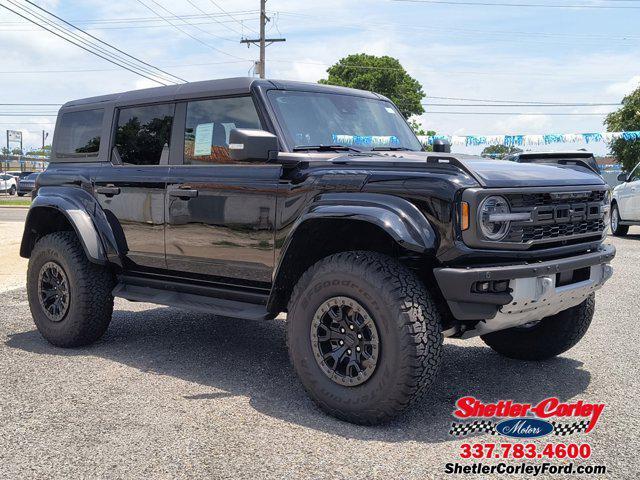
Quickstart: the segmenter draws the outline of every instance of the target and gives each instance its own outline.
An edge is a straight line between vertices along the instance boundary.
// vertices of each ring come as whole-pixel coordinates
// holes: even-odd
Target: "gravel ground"
[[[594,432],[572,436],[572,441],[590,441],[594,457],[578,464],[606,464],[609,478],[638,478],[640,414],[633,405],[640,393],[637,322],[640,303],[640,229],[626,239],[611,239],[618,249],[613,279],[598,294],[595,320],[582,343],[561,357],[540,363],[518,362],[497,356],[479,340],[446,342],[442,373],[425,400],[392,424],[373,428],[355,426],[326,417],[307,398],[287,361],[283,320],[257,323],[184,312],[173,309],[118,300],[111,328],[103,339],[89,348],[63,350],[49,346],[34,329],[22,287],[2,294],[0,315],[0,478],[290,478],[443,478],[444,463],[456,460],[462,440],[448,437],[454,400],[469,394],[486,401],[506,399],[532,403],[553,395],[564,401],[581,399],[608,405]],[[481,434],[474,439],[491,442],[496,438]]]

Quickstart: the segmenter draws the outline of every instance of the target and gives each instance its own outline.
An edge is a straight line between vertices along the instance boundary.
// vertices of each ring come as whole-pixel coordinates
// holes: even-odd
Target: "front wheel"
[[[14,195],[16,194],[16,188],[15,186],[11,186],[11,188],[9,190],[9,195],[13,196]]]
[[[528,326],[516,327],[491,333],[481,336],[482,340],[496,352],[506,357],[523,360],[543,360],[562,354],[577,344],[587,331],[592,320],[595,308],[595,294],[591,293],[587,299],[578,305],[541,320]]]
[[[618,206],[614,203],[611,209],[611,230],[613,235],[618,236],[623,236],[627,234],[629,229],[629,225],[620,225],[620,216]]]
[[[382,423],[394,417],[414,403],[434,381],[441,361],[443,337],[441,333],[440,318],[434,302],[421,281],[409,270],[389,257],[371,252],[345,252],[330,256],[313,265],[301,278],[295,288],[288,306],[287,336],[290,359],[305,389],[320,408],[331,415],[350,422],[368,425]]]

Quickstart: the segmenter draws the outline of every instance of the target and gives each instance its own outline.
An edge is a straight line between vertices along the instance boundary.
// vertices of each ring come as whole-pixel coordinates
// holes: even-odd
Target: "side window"
[[[251,97],[236,97],[230,98],[194,101],[188,103],[185,130],[184,155],[184,164],[189,165],[229,164],[234,162],[230,157],[228,148],[230,131],[235,128],[262,129],[261,124],[255,106]]]
[[[175,107],[174,103],[139,107],[123,108],[119,110],[117,126],[115,137],[115,153],[123,164],[134,165],[153,165],[168,164],[171,131]]]
[[[96,155],[99,150],[104,109],[92,109],[94,110],[79,111],[63,113],[61,119],[60,123],[55,133],[55,150],[57,155],[62,156],[69,155],[73,156],[82,155]]]

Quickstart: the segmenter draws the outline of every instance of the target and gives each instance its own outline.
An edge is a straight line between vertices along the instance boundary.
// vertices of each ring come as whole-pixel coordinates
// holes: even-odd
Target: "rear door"
[[[126,253],[126,268],[130,270],[166,269],[164,237],[165,216],[164,205],[169,165],[169,156],[175,107],[174,102],[149,105],[123,107],[116,110],[110,163],[99,169],[95,179],[95,187],[97,199],[105,211],[120,245]]]
[[[182,143],[179,164],[171,167],[170,180],[167,186],[166,213],[167,220],[166,237],[167,266],[171,270],[187,275],[208,276],[210,280],[233,284],[250,282],[259,287],[270,284],[274,261],[274,232],[277,188],[282,166],[275,164],[238,163],[231,159],[228,148],[229,134],[233,128],[262,129],[262,124],[251,96],[243,96],[189,101],[179,105]]]

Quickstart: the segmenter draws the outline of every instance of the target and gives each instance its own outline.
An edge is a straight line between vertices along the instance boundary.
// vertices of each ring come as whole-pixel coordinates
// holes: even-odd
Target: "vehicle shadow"
[[[35,330],[14,334],[6,342],[9,347],[42,354],[67,356],[92,355],[104,358],[148,372],[174,377],[201,385],[203,392],[183,397],[195,402],[211,402],[213,409],[217,398],[232,396],[247,396],[250,400],[250,405],[261,413],[296,424],[349,438],[392,442],[415,441],[430,443],[453,440],[448,433],[453,418],[451,414],[455,400],[462,396],[472,395],[484,401],[507,399],[524,402],[536,402],[551,396],[567,400],[585,391],[590,381],[590,372],[581,368],[583,363],[564,357],[542,362],[519,362],[501,357],[488,348],[473,346],[466,347],[459,341],[445,344],[443,366],[438,379],[424,399],[406,414],[389,424],[376,427],[361,427],[336,420],[322,413],[307,397],[288,362],[283,321],[254,322],[189,313],[170,308],[156,308],[143,311],[116,311],[108,333],[101,341],[89,347],[70,350],[56,348],[47,343]],[[210,392],[207,387],[213,387],[224,392]]]

